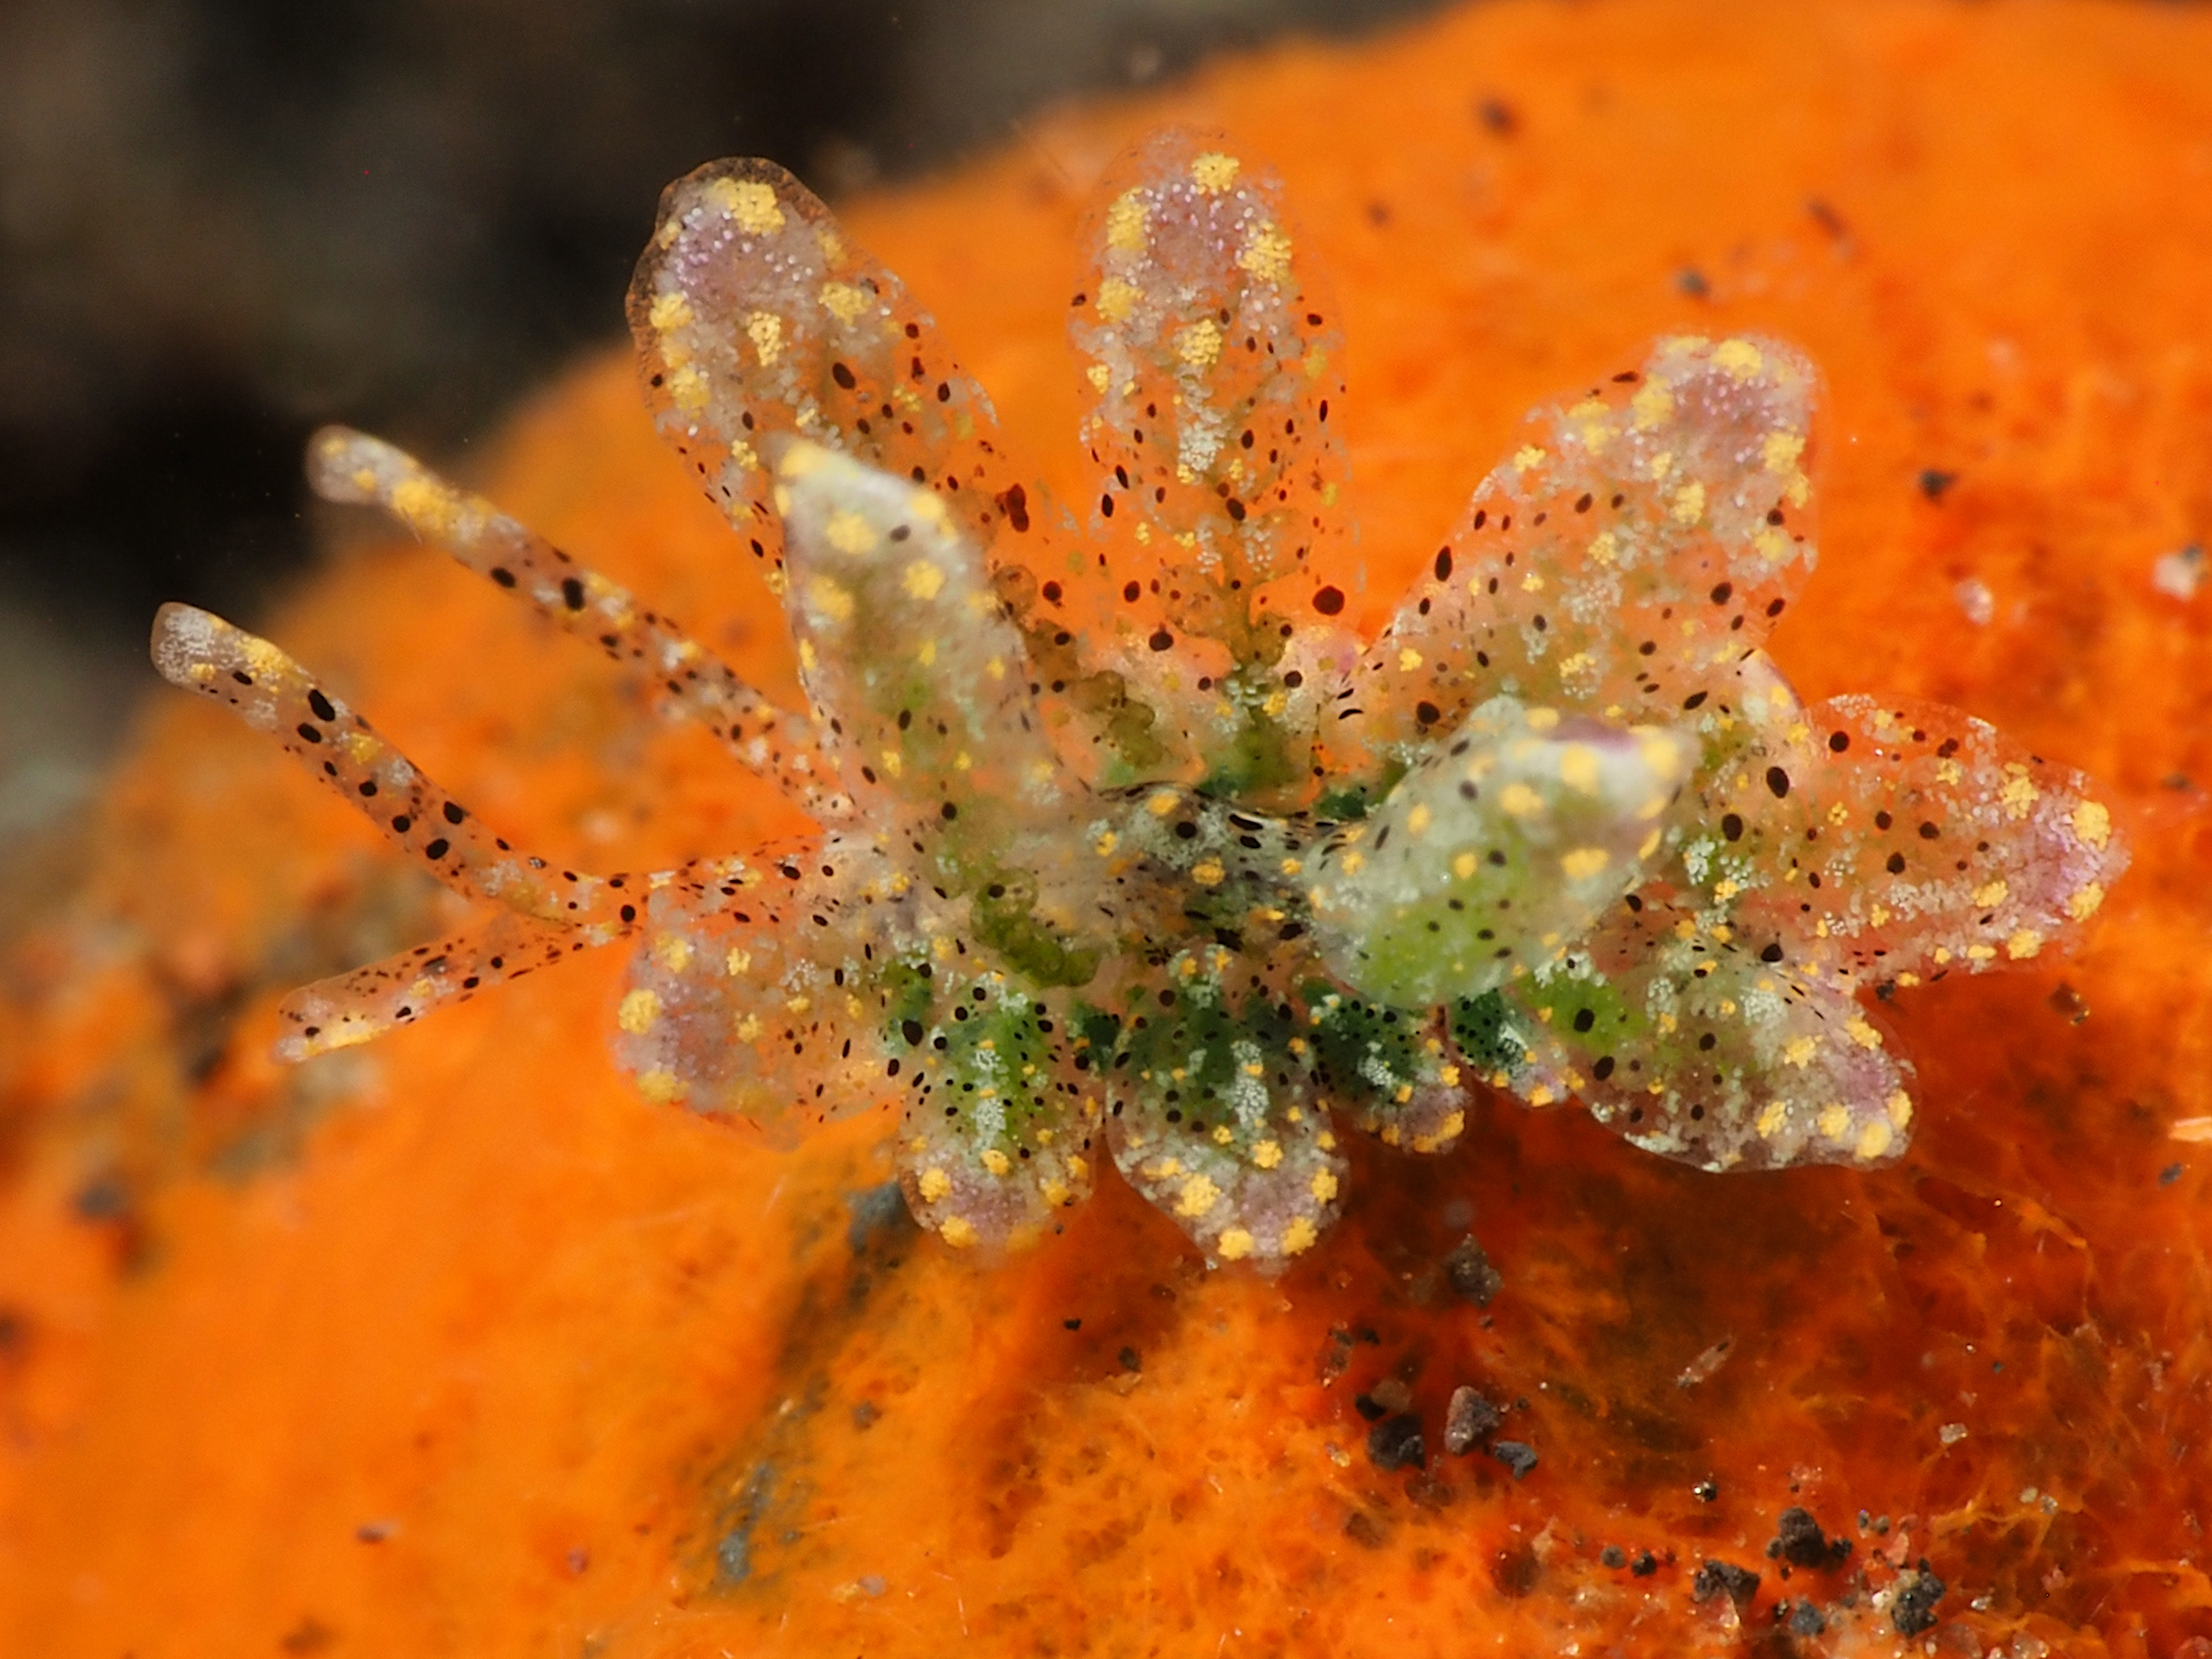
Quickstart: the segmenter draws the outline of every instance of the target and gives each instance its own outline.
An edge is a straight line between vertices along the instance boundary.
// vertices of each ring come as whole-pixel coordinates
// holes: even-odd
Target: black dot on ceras
[[[1779,766],[1772,766],[1766,770],[1765,781],[1770,791],[1777,799],[1785,799],[1790,792],[1790,780],[1785,769]]]
[[[1784,950],[1779,942],[1771,942],[1760,950],[1759,960],[1770,964],[1780,963],[1784,957]]]
[[[1575,1012],[1572,1021],[1573,1029],[1578,1032],[1589,1032],[1595,1024],[1595,1011],[1589,1007],[1583,1007]]]
[[[390,820],[391,827],[395,833],[404,836],[411,830],[413,821],[410,816],[403,813],[396,815]]]
[[[322,735],[319,730],[311,723],[301,722],[295,728],[297,734],[305,741],[311,744],[321,744]]]
[[[1828,740],[1828,746],[1831,751],[1840,754],[1847,750],[1851,744],[1849,733],[1840,730],[1832,733]]]
[[[1345,607],[1346,596],[1340,587],[1329,584],[1317,590],[1313,597],[1313,606],[1318,613],[1327,616],[1334,616],[1340,613]]]
[[[503,567],[495,567],[489,573],[491,579],[502,588],[512,590],[517,586],[517,579],[512,572]]]
[[[585,590],[580,580],[573,576],[563,578],[561,586],[563,600],[568,609],[573,611],[581,611],[585,604]]]
[[[1731,842],[1740,840],[1744,831],[1744,821],[1740,815],[1732,812],[1724,815],[1721,822],[1721,827],[1724,838]]]
[[[1435,726],[1441,719],[1441,711],[1435,703],[1425,700],[1417,703],[1415,710],[1417,723],[1423,727]]]
[[[438,837],[427,844],[423,849],[426,858],[434,862],[443,859],[450,849],[450,844],[445,837]]]
[[[947,800],[940,805],[939,813],[941,819],[947,822],[956,820],[958,815],[958,809],[956,804]]]
[[[441,814],[448,824],[459,826],[466,817],[465,811],[458,804],[449,801],[442,805]]]
[[[1454,564],[1452,550],[1449,545],[1440,549],[1434,561],[1435,579],[1440,582],[1449,580]]]
[[[854,390],[856,386],[856,380],[851,369],[842,362],[834,362],[831,365],[831,374],[833,380],[840,388],[848,391]]]
[[[318,719],[325,722],[336,721],[337,710],[328,697],[319,689],[311,688],[307,693],[307,701],[312,710]]]
[[[1902,874],[1905,868],[1905,860],[1902,854],[1893,852],[1887,858],[1885,866],[1888,872],[1893,875]]]
[[[1164,628],[1155,630],[1149,637],[1147,642],[1149,648],[1157,653],[1165,652],[1172,648],[1175,643],[1174,637],[1169,630]]]
[[[1710,596],[1711,602],[1716,605],[1725,605],[1732,595],[1732,585],[1725,580],[1717,584],[1711,589]]]

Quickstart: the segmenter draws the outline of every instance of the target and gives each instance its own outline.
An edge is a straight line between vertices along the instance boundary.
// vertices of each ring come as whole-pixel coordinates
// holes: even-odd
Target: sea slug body
[[[1036,1236],[1091,1190],[1103,1158],[1213,1258],[1275,1269],[1318,1241],[1346,1202],[1345,1124],[1415,1152],[1452,1146],[1478,1085],[1543,1106],[1574,1098],[1637,1146],[1716,1170],[1893,1159],[1907,1143],[1911,1072],[1863,996],[2069,949],[2127,862],[2123,837],[2086,783],[1953,708],[1854,696],[1807,706],[1759,647],[1813,570],[1811,365],[1773,339],[1680,337],[1531,419],[1376,639],[1340,625],[1348,518],[1340,338],[1308,280],[1277,187],[1213,138],[1174,131],[1134,151],[1104,185],[1089,273],[1070,309],[1093,404],[1081,430],[1095,484],[1079,524],[1008,459],[988,398],[953,362],[926,312],[783,170],[756,160],[712,164],[670,187],[629,301],[653,416],[782,595],[810,708],[781,710],[634,597],[384,443],[340,429],[317,437],[310,471],[325,496],[374,503],[648,678],[665,714],[698,720],[817,819],[815,839],[648,875],[598,877],[552,866],[496,836],[278,648],[189,606],[165,607],[154,641],[161,672],[266,730],[447,884],[491,907],[479,928],[294,994],[283,1053],[298,1059],[356,1042],[594,945],[639,940],[615,1045],[648,1097],[750,1118],[825,1118],[904,1097],[897,1154],[914,1214],[951,1245],[1007,1246]]]

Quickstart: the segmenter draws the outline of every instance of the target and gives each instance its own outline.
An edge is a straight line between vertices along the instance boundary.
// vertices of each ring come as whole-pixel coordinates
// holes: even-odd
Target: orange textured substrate
[[[1217,124],[1281,169],[1352,341],[1352,451],[1371,624],[1531,404],[1638,360],[1657,333],[1763,328],[1805,345],[1827,374],[1821,570],[1773,647],[1807,696],[1881,688],[1949,700],[2108,782],[2139,852],[2087,957],[1899,997],[1889,1011],[1923,1072],[1918,1141],[1895,1169],[1716,1178],[1640,1155],[1581,1118],[1478,1099],[1465,1145],[1433,1162],[1363,1147],[1346,1223],[1279,1283],[1202,1269],[1171,1226],[1113,1183],[1048,1245],[996,1268],[919,1238],[885,1195],[880,1115],[782,1152],[638,1099],[606,1057],[621,963],[592,959],[298,1072],[265,1059],[283,990],[434,933],[446,902],[270,750],[184,698],[156,704],[92,827],[79,878],[0,964],[0,1648],[54,1654],[1180,1654],[1680,1651],[2175,1654],[2212,1641],[2212,1378],[2207,880],[2211,604],[2155,587],[2154,562],[2212,531],[2212,15],[2175,7],[1490,5],[1355,51],[1296,50],[1215,70],[1175,94],[1046,122],[1020,150],[850,213],[849,225],[933,307],[1047,477],[1070,481],[1077,385],[1060,340],[1085,186],[1127,139],[1170,118]],[[349,554],[268,628],[502,827],[599,868],[664,864],[796,827],[694,732],[656,733],[613,672],[426,550]],[[772,600],[647,429],[624,361],[588,364],[520,418],[484,484],[511,509],[685,620],[778,692],[793,689]],[[1446,1401],[1463,1383],[1497,1402],[1534,1466],[1441,1450]],[[1472,1231],[1504,1278],[1486,1309],[1456,1289],[1447,1258]],[[1416,1417],[1428,1465],[1386,1469],[1370,1443]]]

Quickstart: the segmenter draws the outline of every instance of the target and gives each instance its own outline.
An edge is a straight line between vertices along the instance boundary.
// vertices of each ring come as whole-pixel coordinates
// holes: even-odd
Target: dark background
[[[1293,32],[1352,33],[1429,7],[1435,0],[0,0],[0,843],[67,819],[146,686],[144,634],[160,600],[181,597],[251,619],[270,583],[309,566],[299,459],[307,433],[338,417],[439,453],[489,428],[505,405],[576,352],[619,337],[621,297],[664,183],[709,157],[745,152],[783,160],[830,197],[909,176],[1012,136],[1024,112],[1070,93],[1171,79],[1204,57]]]

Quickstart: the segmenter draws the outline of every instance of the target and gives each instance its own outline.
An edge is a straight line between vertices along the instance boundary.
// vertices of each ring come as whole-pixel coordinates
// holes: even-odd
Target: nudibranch
[[[758,1121],[816,1121],[903,1098],[896,1153],[914,1215],[951,1245],[1006,1245],[1036,1237],[1091,1189],[1101,1155],[1214,1260],[1275,1268],[1315,1243],[1345,1203],[1345,1125],[1417,1153],[1450,1146],[1478,1087],[1540,1107],[1574,1099],[1638,1147],[1717,1170],[1893,1159],[1907,1141],[1911,1073],[1867,997],[2069,948],[2127,862],[2122,837],[2086,783],[1953,708],[1894,697],[1802,703],[1759,645],[1814,568],[1809,363],[1771,338],[1674,337],[1581,395],[1536,411],[1376,639],[1348,632],[1341,338],[1298,258],[1277,187],[1213,139],[1170,131],[1137,149],[1106,182],[1072,329],[1094,400],[1080,429],[1097,490],[1081,525],[1008,459],[989,398],[953,362],[927,314],[788,173],[759,160],[714,163],[670,186],[628,301],[652,415],[782,597],[809,708],[782,710],[629,593],[383,442],[334,428],[312,444],[312,481],[330,499],[373,503],[642,675],[667,716],[699,720],[819,824],[815,838],[648,875],[597,877],[550,866],[496,836],[280,649],[197,609],[165,607],[153,643],[161,672],[268,732],[447,885],[487,905],[481,927],[292,995],[282,1053],[295,1060],[356,1042],[591,946],[637,938],[616,1049],[647,1097]]]

